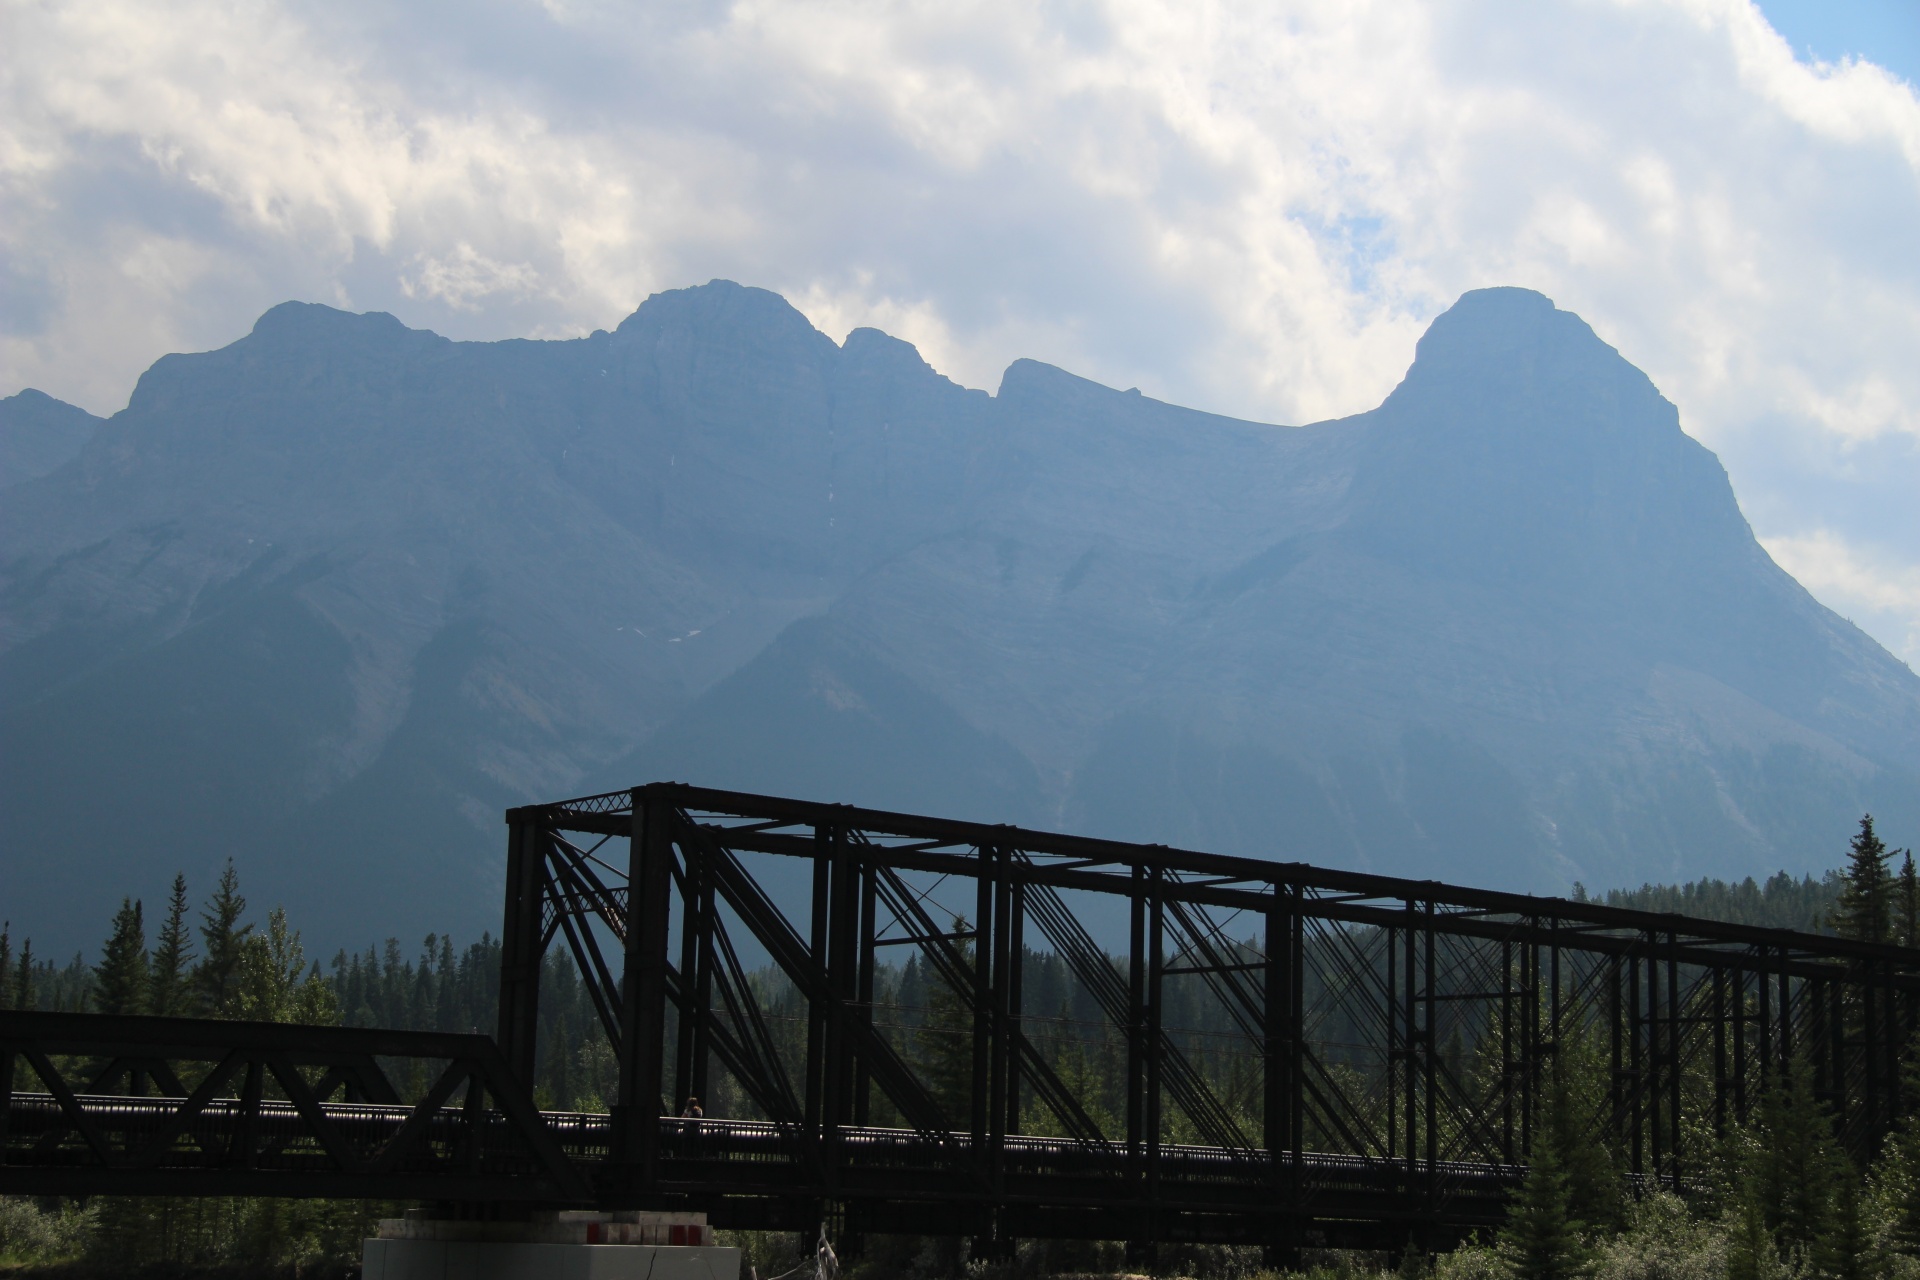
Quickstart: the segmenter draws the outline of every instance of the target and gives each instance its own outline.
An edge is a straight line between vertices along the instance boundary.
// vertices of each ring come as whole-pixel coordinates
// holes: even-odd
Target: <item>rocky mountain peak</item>
[[[835,344],[776,293],[720,281],[650,297],[613,333],[567,342],[453,343],[385,317],[290,303],[229,348],[161,359],[80,456],[0,501],[0,810],[9,820],[0,878],[40,895],[8,906],[53,948],[80,944],[124,893],[158,899],[176,868],[204,888],[233,852],[257,901],[295,901],[321,949],[420,926],[416,903],[436,903],[436,926],[471,936],[496,921],[501,808],[661,777],[1395,872],[1545,888],[1829,865],[1858,813],[1871,808],[1893,840],[1920,823],[1920,680],[1780,573],[1751,537],[1724,473],[1649,381],[1578,318],[1530,290],[1476,290],[1435,321],[1404,381],[1378,409],[1300,429],[1234,421],[1114,389],[1034,361],[1014,361],[994,397],[945,380],[908,344],[866,328]],[[25,393],[0,403],[0,446],[43,420],[89,431],[80,411]]]

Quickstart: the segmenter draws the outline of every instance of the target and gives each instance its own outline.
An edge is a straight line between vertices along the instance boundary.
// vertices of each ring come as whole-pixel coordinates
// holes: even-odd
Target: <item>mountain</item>
[[[309,932],[330,943],[495,925],[506,806],[663,777],[1510,887],[1612,884],[1831,865],[1863,809],[1896,841],[1920,823],[1920,679],[1775,567],[1753,538],[1715,457],[1681,431],[1674,406],[1578,318],[1521,289],[1475,291],[1434,322],[1402,384],[1372,412],[1286,428],[1197,413],[1019,360],[993,396],[946,381],[908,345],[866,328],[835,345],[775,294],[718,282],[654,296],[614,331],[561,342],[454,343],[383,316],[286,303],[227,349],[160,359],[70,464],[13,487],[0,510],[0,791],[8,916],[70,946],[91,939],[122,892],[158,895],[176,867],[203,888],[231,856],[256,901],[294,903]]]
[[[102,421],[86,411],[57,400],[35,389],[30,388],[0,400],[0,490],[47,474],[75,457]]]

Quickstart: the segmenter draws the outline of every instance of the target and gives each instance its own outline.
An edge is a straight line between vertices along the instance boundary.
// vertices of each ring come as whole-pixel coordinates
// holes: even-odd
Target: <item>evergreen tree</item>
[[[201,932],[205,947],[202,959],[192,972],[194,990],[207,1014],[218,1017],[230,1017],[244,948],[253,926],[238,924],[246,908],[246,900],[238,892],[234,863],[229,859],[215,890],[202,914]]]
[[[1894,885],[1887,868],[1890,853],[1875,832],[1871,814],[1862,816],[1859,832],[1851,840],[1848,868],[1843,875],[1841,893],[1828,921],[1842,937],[1870,943],[1884,943],[1892,940]]]
[[[931,1093],[950,1121],[965,1128],[970,1111],[973,1066],[972,1039],[973,1016],[972,1001],[936,974],[927,974],[925,1017],[915,1035],[916,1057]],[[971,969],[974,951],[972,939],[962,939],[959,945],[962,961]],[[955,917],[952,931],[959,935],[970,929],[965,917]]]
[[[1900,1105],[1902,1114],[1888,1138],[1876,1174],[1886,1209],[1891,1213],[1892,1243],[1898,1251],[1910,1257],[1920,1257],[1920,1043],[1909,1045],[1903,1056]]]
[[[0,923],[0,1011],[12,1007],[12,991],[10,981],[12,961],[10,934],[10,921]]]
[[[1742,1179],[1728,1231],[1727,1280],[1772,1280],[1782,1271],[1773,1234],[1769,1227],[1764,1201],[1757,1179]]]
[[[33,1010],[36,1006],[31,938],[23,939],[20,957],[15,974],[12,1008],[19,1010]]]
[[[1882,1273],[1874,1264],[1871,1234],[1862,1202],[1860,1181],[1854,1168],[1842,1156],[1826,1229],[1815,1243],[1812,1253],[1815,1274],[1823,1280],[1871,1280]]]
[[[1813,1093],[1810,1066],[1798,1054],[1763,1101],[1761,1139],[1755,1146],[1755,1176],[1779,1243],[1786,1253],[1810,1253],[1831,1228],[1831,1212],[1838,1175],[1831,1120]]]
[[[1569,1182],[1572,1213],[1591,1228],[1611,1228],[1620,1225],[1626,1200],[1620,1172],[1611,1153],[1586,1119],[1579,1104],[1604,1095],[1604,1070],[1597,1041],[1587,1026],[1569,1030],[1551,1067],[1543,1121]]]
[[[1510,1208],[1499,1238],[1501,1256],[1515,1280],[1571,1280],[1589,1273],[1591,1258],[1582,1236],[1584,1225],[1575,1217],[1572,1206],[1572,1187],[1550,1125],[1545,1127],[1535,1142],[1528,1173]]]
[[[103,948],[100,962],[94,969],[94,1000],[96,1011],[105,1014],[139,1014],[147,1011],[148,961],[141,901],[123,898],[123,905],[115,915],[112,931]]]
[[[178,873],[174,879],[165,923],[158,935],[151,960],[149,990],[149,1008],[152,1013],[162,1016],[182,1016],[191,1012],[191,991],[188,985],[189,973],[194,957],[190,949],[190,931],[185,919],[188,908],[185,876]]]

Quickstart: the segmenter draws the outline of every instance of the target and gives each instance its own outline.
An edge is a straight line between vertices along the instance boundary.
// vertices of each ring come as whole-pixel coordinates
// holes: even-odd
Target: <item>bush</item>
[[[24,1197],[0,1197],[0,1261],[30,1264],[63,1262],[82,1254],[95,1225],[97,1211],[64,1204],[52,1209],[43,1209],[32,1200]]]

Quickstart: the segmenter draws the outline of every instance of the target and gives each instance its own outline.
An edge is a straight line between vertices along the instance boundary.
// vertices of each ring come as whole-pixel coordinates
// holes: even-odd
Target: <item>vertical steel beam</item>
[[[1764,1097],[1770,1088],[1780,1057],[1776,1052],[1777,1030],[1773,1007],[1774,987],[1770,974],[1767,970],[1767,947],[1756,947],[1756,964],[1753,974],[1756,990],[1756,1049],[1759,1061],[1758,1065],[1757,1084],[1760,1095]]]
[[[1542,1054],[1541,1037],[1541,948],[1534,942],[1523,945],[1521,956],[1522,973],[1521,992],[1521,1062],[1518,1149],[1509,1153],[1509,1161],[1524,1160],[1531,1149],[1532,1122],[1539,1082],[1539,1072]],[[1538,935],[1539,922],[1536,918],[1529,922]]]
[[[1017,1042],[1024,1037],[1024,997],[1023,988],[1024,958],[1025,886],[1012,880],[1011,861],[1004,869],[1008,908],[1003,932],[1008,959],[1008,975],[1005,987],[1005,1092],[1003,1134],[1021,1133],[1021,1060]]]
[[[1514,947],[1510,938],[1501,941],[1501,982],[1500,1010],[1501,1064],[1500,1107],[1502,1136],[1501,1157],[1504,1162],[1513,1163],[1516,1159],[1515,1142],[1516,1130],[1514,1108],[1516,1065],[1513,1051],[1514,1041]]]
[[[663,1109],[666,983],[670,920],[671,871],[677,812],[667,784],[652,784],[632,792],[627,940],[622,988],[622,1033],[619,1100],[613,1122],[616,1159],[629,1167],[628,1192],[645,1198],[656,1193],[659,1180],[660,1115]]]
[[[1400,1157],[1399,1141],[1401,1118],[1401,1080],[1405,1070],[1405,1046],[1402,1031],[1401,1001],[1399,979],[1401,943],[1400,930],[1389,924],[1381,927],[1386,964],[1383,1007],[1385,1023],[1385,1066],[1386,1158],[1391,1163]]]
[[[1290,987],[1284,950],[1289,932],[1286,890],[1276,883],[1270,896],[1264,922],[1262,984],[1263,1015],[1262,1076],[1262,1137],[1278,1199],[1284,1184],[1285,1152],[1291,1144],[1286,1122],[1289,1111],[1287,1095],[1289,1084],[1285,1064],[1289,1057],[1291,1020],[1288,1016],[1286,994]]]
[[[809,922],[809,958],[816,969],[824,972],[828,966],[832,868],[831,849],[834,833],[830,826],[815,826],[812,862],[812,887]],[[823,1114],[828,1027],[830,1017],[829,998],[824,993],[809,1000],[803,1121],[810,1134],[820,1135]]]
[[[1725,970],[1717,968],[1711,974],[1711,1001],[1714,1128],[1716,1136],[1724,1138],[1729,1131],[1729,1093],[1727,1033],[1729,1018],[1727,991],[1729,976]]]
[[[1628,998],[1630,1141],[1630,1169],[1635,1174],[1647,1174],[1645,1119],[1648,1090],[1645,1037],[1641,1009],[1642,993],[1641,986],[1642,958],[1637,951],[1627,958]]]
[[[1793,1023],[1793,1002],[1789,967],[1790,959],[1788,948],[1784,944],[1779,948],[1778,995],[1778,1013],[1779,1025],[1777,1039],[1778,1065],[1783,1077],[1791,1068],[1792,1058],[1795,1051],[1795,1039]]]
[[[1304,1160],[1308,1138],[1306,1120],[1306,1072],[1307,1066],[1306,1021],[1306,973],[1307,967],[1305,890],[1297,884],[1290,887],[1291,900],[1290,937],[1288,944],[1288,965],[1290,984],[1291,1052],[1288,1067],[1290,1116],[1288,1126],[1291,1142],[1291,1184],[1293,1201],[1296,1206],[1305,1199]]]
[[[691,1090],[702,1102],[703,1108],[710,1108],[712,1101],[709,1083],[713,1021],[712,990],[716,958],[714,937],[715,923],[715,888],[712,877],[702,865],[697,881],[699,941],[697,956],[697,977],[692,985],[695,1014]]]
[[[1424,970],[1422,986],[1424,991],[1425,1017],[1420,1036],[1421,1058],[1423,1068],[1425,1173],[1424,1206],[1430,1222],[1438,1207],[1440,1142],[1437,1042],[1438,976],[1436,902],[1430,898],[1426,902],[1423,922],[1424,946]]]
[[[1825,982],[1826,993],[1828,1045],[1826,1055],[1829,1061],[1827,1069],[1830,1106],[1836,1126],[1843,1135],[1847,1132],[1852,1118],[1846,1084],[1845,1020],[1845,993],[1839,980]]]
[[[1666,973],[1666,1005],[1668,1013],[1666,1044],[1668,1055],[1666,1066],[1668,1147],[1670,1154],[1669,1171],[1676,1193],[1680,1190],[1684,1136],[1682,1064],[1684,1060],[1684,1021],[1680,993],[1678,936],[1670,930],[1667,938]]]
[[[854,849],[845,829],[835,827],[829,843],[830,894],[827,949],[825,958],[831,1002],[826,1022],[822,1126],[838,1152],[841,1128],[850,1122],[853,1108],[854,1058],[857,1036],[851,1020],[857,1016],[860,884]]]
[[[667,1102],[677,1110],[698,1094],[693,1084],[696,1030],[699,1020],[696,999],[701,940],[699,879],[701,874],[699,857],[690,848],[686,853],[680,900],[680,979],[681,1003],[676,1020],[674,1089]]]
[[[531,1091],[534,1079],[539,1020],[540,981],[543,958],[544,856],[547,833],[534,809],[508,810],[508,848],[496,1038],[516,1079]]]
[[[998,953],[996,934],[996,851],[991,845],[977,848],[974,939],[972,986],[967,994],[971,1013],[971,1062],[967,1121],[976,1160],[985,1154],[993,1118],[995,1071],[993,1038],[996,1000],[995,979],[1004,974],[1004,968],[996,964]]]
[[[873,1019],[876,971],[876,939],[880,930],[876,914],[878,871],[872,859],[862,859],[859,870],[860,882],[859,967],[857,990],[860,1019],[869,1026]],[[855,1055],[853,1089],[853,1123],[862,1127],[869,1123],[872,1091],[870,1067],[866,1055],[862,1052]]]
[[[1129,883],[1128,1024],[1125,1030],[1126,1052],[1126,1126],[1130,1173],[1136,1184],[1136,1192],[1144,1197],[1144,1149],[1146,1120],[1144,1101],[1145,1064],[1147,907],[1146,867],[1137,864],[1131,868]]]
[[[1417,903],[1410,898],[1406,900],[1406,923],[1402,932],[1403,968],[1402,984],[1405,1081],[1403,1090],[1404,1132],[1407,1190],[1410,1197],[1416,1195],[1418,1186],[1420,1050],[1417,1001],[1418,997],[1417,949],[1419,932]]]
[[[1625,993],[1628,982],[1622,957],[1616,953],[1608,956],[1604,962],[1608,969],[1607,984],[1609,1047],[1610,1055],[1609,1092],[1609,1127],[1617,1149],[1624,1148],[1630,1139],[1633,1124],[1626,1112],[1625,1075],[1626,1054],[1625,1050],[1627,1009]]]
[[[991,962],[989,972],[990,1005],[987,1032],[987,1083],[984,1124],[987,1161],[997,1196],[1004,1185],[1003,1159],[1009,1119],[1009,1091],[1013,1063],[1017,1060],[1012,1036],[1017,937],[1013,919],[1013,892],[1008,874],[1010,861],[1005,849],[994,849],[989,860],[983,848],[984,869],[990,873],[989,909],[993,920]]]
[[[1750,1122],[1750,1101],[1748,1087],[1752,1055],[1748,1031],[1751,1021],[1748,1006],[1748,975],[1745,968],[1734,970],[1730,977],[1730,995],[1732,1010],[1732,1033],[1733,1115],[1736,1123],[1743,1126]]]
[[[1164,869],[1155,866],[1149,881],[1150,902],[1147,959],[1148,963],[1145,1040],[1145,1138],[1147,1146],[1147,1188],[1149,1203],[1157,1206],[1159,1198],[1160,1160],[1162,1128],[1162,1078],[1164,999]]]

